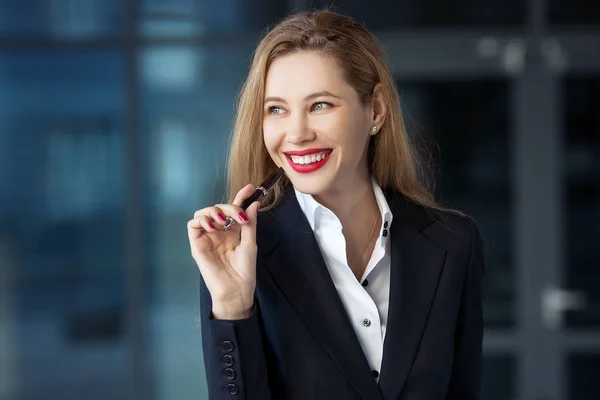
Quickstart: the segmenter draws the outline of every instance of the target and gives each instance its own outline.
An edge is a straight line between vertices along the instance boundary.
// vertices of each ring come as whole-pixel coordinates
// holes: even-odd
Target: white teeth
[[[296,164],[303,165],[309,164],[312,163],[323,160],[326,156],[326,152],[321,152],[321,153],[304,156],[291,156],[292,161]]]

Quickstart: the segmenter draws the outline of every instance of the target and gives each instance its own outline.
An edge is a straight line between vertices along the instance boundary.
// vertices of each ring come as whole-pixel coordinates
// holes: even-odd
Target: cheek
[[[276,129],[271,125],[273,124],[263,123],[263,137],[264,143],[267,149],[271,154],[276,153],[278,148],[280,139]]]
[[[347,119],[348,124],[346,126],[344,140],[347,146],[351,147],[361,155],[363,155],[361,151],[369,140],[370,135],[369,126],[369,122],[363,114],[362,109],[357,109],[354,114]]]
[[[344,148],[353,153],[362,146],[364,145],[367,134],[361,130],[362,122],[359,118],[347,115],[342,118],[333,119],[326,121],[322,121],[322,131],[327,140]]]

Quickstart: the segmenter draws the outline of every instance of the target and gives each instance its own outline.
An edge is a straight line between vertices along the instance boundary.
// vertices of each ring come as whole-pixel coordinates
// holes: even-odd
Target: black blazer
[[[210,399],[339,400],[450,400],[480,399],[482,331],[481,279],[484,268],[481,237],[472,219],[451,213],[435,214],[409,201],[393,190],[382,189],[393,214],[391,230],[391,275],[389,312],[379,384],[375,380],[341,301],[328,272],[312,230],[296,199],[292,186],[288,184],[283,200],[273,209],[259,214],[257,233],[258,248],[256,301],[252,316],[246,320],[220,321],[210,318],[211,303],[210,296],[201,278],[201,320],[204,357]]]

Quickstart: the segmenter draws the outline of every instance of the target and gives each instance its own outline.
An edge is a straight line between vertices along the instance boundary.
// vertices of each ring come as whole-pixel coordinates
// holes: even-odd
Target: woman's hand
[[[212,298],[212,313],[214,319],[241,319],[249,316],[253,306],[256,283],[256,259],[257,255],[256,234],[256,225],[259,202],[254,202],[245,212],[239,205],[254,192],[254,187],[249,184],[237,193],[233,204],[220,204],[196,211],[193,219],[188,222],[188,233],[192,255],[197,264]],[[224,231],[223,228],[228,217],[232,218],[237,222]]]

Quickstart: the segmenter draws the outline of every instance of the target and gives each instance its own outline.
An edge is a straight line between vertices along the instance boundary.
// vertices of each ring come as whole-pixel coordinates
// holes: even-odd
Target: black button
[[[224,371],[224,376],[225,374],[226,379],[231,380],[235,379],[236,375],[235,371],[231,368],[226,368]]]
[[[387,229],[388,227],[388,221],[385,221],[384,224],[384,229]]]
[[[227,354],[223,356],[224,365],[227,367],[231,367],[234,363],[234,358],[229,354]]]
[[[372,373],[372,374],[374,378],[378,378],[379,376],[379,372],[377,370],[373,370]]]
[[[384,229],[383,233],[383,237],[387,237],[388,233],[388,231]]]
[[[371,325],[371,321],[368,319],[366,317],[363,321],[363,326],[368,327],[372,326]]]
[[[231,395],[237,395],[239,393],[239,389],[238,389],[237,385],[233,384],[229,384],[227,387]]]
[[[362,283],[363,288],[364,287],[367,287],[369,282],[368,281],[366,278]]]
[[[222,345],[225,352],[232,352],[234,349],[233,343],[229,341],[224,341]]]

